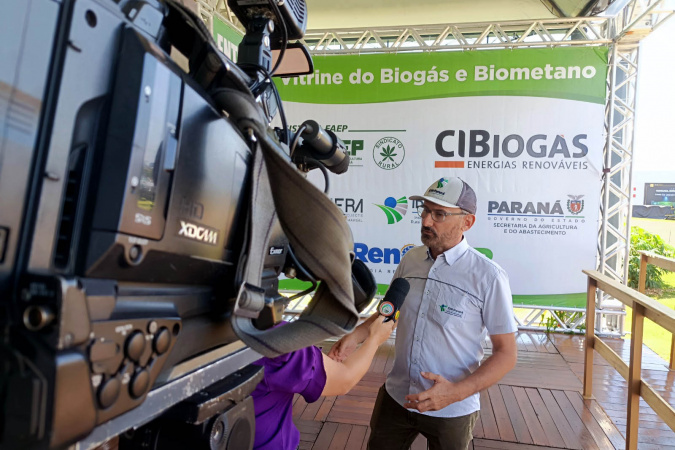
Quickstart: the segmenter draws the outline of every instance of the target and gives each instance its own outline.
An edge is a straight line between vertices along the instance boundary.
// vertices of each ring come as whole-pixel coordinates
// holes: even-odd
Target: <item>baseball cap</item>
[[[430,185],[424,195],[416,195],[408,197],[411,200],[424,200],[432,202],[445,207],[457,207],[472,214],[476,214],[476,195],[473,189],[467,183],[460,179],[455,177],[441,178]]]

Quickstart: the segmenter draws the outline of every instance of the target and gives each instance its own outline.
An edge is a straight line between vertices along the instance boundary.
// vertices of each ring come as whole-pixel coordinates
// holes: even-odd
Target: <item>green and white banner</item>
[[[277,80],[289,122],[295,127],[310,118],[336,133],[350,147],[351,167],[345,175],[331,177],[330,197],[344,212],[353,230],[356,256],[366,262],[380,284],[388,284],[402,255],[413,246],[421,245],[418,202],[407,200],[411,195],[422,194],[433,181],[452,176],[461,177],[476,190],[478,201],[477,223],[466,235],[469,243],[501,265],[509,274],[515,303],[550,305],[583,305],[587,283],[581,269],[595,268],[601,180],[607,48],[569,48],[314,57],[315,73],[295,79]],[[320,173],[310,175],[321,186]]]
[[[215,16],[213,18],[213,36],[217,46],[220,51],[233,61],[236,62],[238,54],[238,45],[243,39],[243,34],[238,29]]]

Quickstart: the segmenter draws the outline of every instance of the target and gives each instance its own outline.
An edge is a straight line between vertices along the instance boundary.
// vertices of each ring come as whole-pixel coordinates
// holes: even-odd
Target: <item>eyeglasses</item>
[[[417,209],[419,215],[423,218],[430,214],[433,221],[438,222],[444,222],[448,216],[458,216],[467,215],[466,212],[455,213],[451,213],[437,210],[431,210],[424,206],[419,206]]]

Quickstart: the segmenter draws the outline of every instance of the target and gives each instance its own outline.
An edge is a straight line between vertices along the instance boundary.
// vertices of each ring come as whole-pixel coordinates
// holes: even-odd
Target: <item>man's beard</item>
[[[426,245],[428,247],[437,240],[438,236],[434,230],[430,228],[426,227],[422,227],[421,232],[421,239],[422,243]],[[425,231],[429,233],[430,234],[424,234]]]

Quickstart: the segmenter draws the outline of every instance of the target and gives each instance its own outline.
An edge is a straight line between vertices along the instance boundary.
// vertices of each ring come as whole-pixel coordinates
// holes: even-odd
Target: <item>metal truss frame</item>
[[[304,41],[310,48],[314,54],[347,54],[437,51],[496,49],[507,49],[529,47],[604,45],[610,44],[608,18],[584,18],[554,19],[534,21],[515,21],[499,23],[475,23],[402,27],[376,27],[364,29],[313,30],[307,31]]]
[[[623,284],[627,284],[630,254],[631,216],[632,198],[631,194],[634,142],[635,109],[637,97],[637,86],[639,51],[639,41],[653,31],[674,13],[675,6],[673,2],[661,1],[634,0],[627,3],[613,19],[610,29],[614,35],[610,48],[609,71],[607,81],[608,97],[605,110],[605,127],[606,139],[603,151],[604,158],[603,177],[601,192],[601,221],[598,234],[598,270]],[[598,312],[596,319],[596,329],[597,333],[624,334],[624,316],[609,315]],[[625,311],[625,306],[601,291],[597,299],[597,308],[607,311]]]
[[[598,271],[627,284],[630,246],[630,220],[634,130],[639,42],[675,13],[675,0],[616,0],[602,16],[488,23],[479,23],[313,30],[308,30],[303,41],[315,55],[451,51],[478,51],[488,49],[505,49],[573,46],[609,46],[610,52],[607,86],[608,96],[605,111],[605,135],[603,177],[601,196],[601,219],[598,231]],[[598,333],[623,334],[624,305],[603,294],[599,294],[597,301],[598,315],[596,323]],[[227,6],[226,0],[196,0],[200,7],[201,15],[210,26],[211,16],[218,15],[222,20],[242,28]],[[538,319],[547,310],[561,310],[565,309],[533,306],[532,311]],[[561,323],[561,328],[574,330],[578,325]],[[526,320],[522,327],[531,327],[534,321]]]

